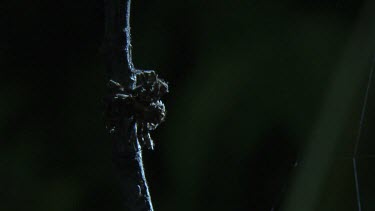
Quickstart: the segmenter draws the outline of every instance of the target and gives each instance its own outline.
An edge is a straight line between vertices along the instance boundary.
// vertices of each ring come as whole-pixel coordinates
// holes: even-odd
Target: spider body
[[[118,132],[122,125],[124,117],[130,121],[132,125],[130,140],[138,139],[142,143],[146,145],[150,150],[155,147],[150,135],[150,131],[155,130],[158,126],[158,125],[164,121],[166,114],[165,106],[161,100],[161,97],[168,92],[168,87],[167,83],[160,79],[154,71],[141,71],[136,74],[136,78],[133,89],[126,89],[118,82],[111,80],[108,82],[109,92],[105,100],[106,106],[107,128],[111,134]]]

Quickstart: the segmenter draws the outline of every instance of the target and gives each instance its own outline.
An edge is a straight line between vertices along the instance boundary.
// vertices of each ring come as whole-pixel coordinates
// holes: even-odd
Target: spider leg
[[[154,143],[150,135],[150,132],[147,125],[149,123],[146,123],[143,125],[144,129],[144,133],[143,133],[144,135],[145,143],[148,148],[149,149],[153,150],[154,148]]]

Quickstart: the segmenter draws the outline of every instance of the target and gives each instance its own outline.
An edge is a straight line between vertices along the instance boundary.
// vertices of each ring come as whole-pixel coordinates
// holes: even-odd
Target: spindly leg
[[[143,144],[147,146],[147,148],[152,150],[154,149],[154,145],[150,135],[149,128],[147,126],[148,123],[144,121],[138,121],[137,136],[139,141]]]

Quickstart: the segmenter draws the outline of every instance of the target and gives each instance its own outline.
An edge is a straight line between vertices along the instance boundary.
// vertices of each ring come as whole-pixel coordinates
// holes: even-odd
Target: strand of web
[[[361,111],[360,119],[359,124],[358,133],[356,138],[354,150],[352,155],[350,159],[352,159],[353,165],[353,171],[355,184],[356,198],[358,211],[362,211],[362,206],[360,192],[359,178],[358,177],[357,159],[361,157],[362,158],[371,158],[375,157],[375,154],[372,154],[360,156],[358,153],[359,146],[365,119],[366,111],[368,103],[368,99],[371,86],[372,80],[371,80],[373,76],[375,67],[375,54],[373,58],[373,59],[369,73],[365,94]],[[273,206],[272,206],[270,211],[275,211],[276,209],[276,204],[275,202]],[[295,168],[301,163],[297,160],[294,165],[293,167]]]
[[[353,171],[355,183],[356,196],[357,202],[358,211],[362,211],[362,205],[361,201],[360,188],[358,174],[357,161],[358,155],[358,151],[361,137],[363,128],[364,126],[364,121],[366,113],[366,111],[368,103],[368,99],[371,86],[372,78],[374,72],[375,58],[375,54],[371,65],[371,66],[368,78],[367,87],[365,93],[359,124],[358,133],[356,138],[355,145],[352,158],[353,166]]]
[[[353,165],[354,178],[355,182],[356,194],[357,203],[358,211],[362,211],[361,201],[359,187],[359,183],[357,167],[357,158],[360,157],[375,157],[375,155],[373,154],[363,156],[359,156],[358,153],[358,148],[361,136],[362,128],[363,128],[364,120],[365,115],[367,106],[369,92],[371,85],[371,80],[373,75],[375,62],[375,53],[373,59],[371,66],[368,78],[367,86],[364,99],[360,118],[359,127],[354,150],[352,157],[349,159],[352,159]],[[298,158],[294,164],[293,169],[294,171],[297,166],[303,162],[298,162]],[[276,211],[276,209],[277,203],[275,202],[272,207],[270,211]],[[339,0],[336,3],[336,4],[337,9],[340,5],[341,1]]]

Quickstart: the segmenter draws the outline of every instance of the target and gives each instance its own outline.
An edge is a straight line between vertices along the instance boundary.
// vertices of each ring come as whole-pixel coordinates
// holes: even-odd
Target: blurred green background
[[[155,211],[201,211],[205,210],[226,211],[333,211],[358,211],[352,160],[362,107],[375,49],[375,5],[372,1],[332,0],[241,1],[237,0],[215,1],[190,0],[184,1],[161,0],[132,1],[132,14],[133,56],[136,67],[143,69],[154,69],[169,82],[171,93],[165,98],[168,111],[167,121],[153,134],[156,144],[156,151],[144,151],[144,160]],[[105,66],[100,52],[104,31],[104,13],[102,0],[74,0],[56,1],[37,0],[33,1],[4,1],[0,7],[0,62],[1,66],[0,85],[0,211],[38,210],[52,211],[121,210],[121,194],[111,156],[111,140],[104,127],[102,99],[105,92]],[[358,169],[360,195],[363,211],[375,210],[375,155],[374,131],[375,123],[375,87],[370,89],[369,99],[359,144]]]

